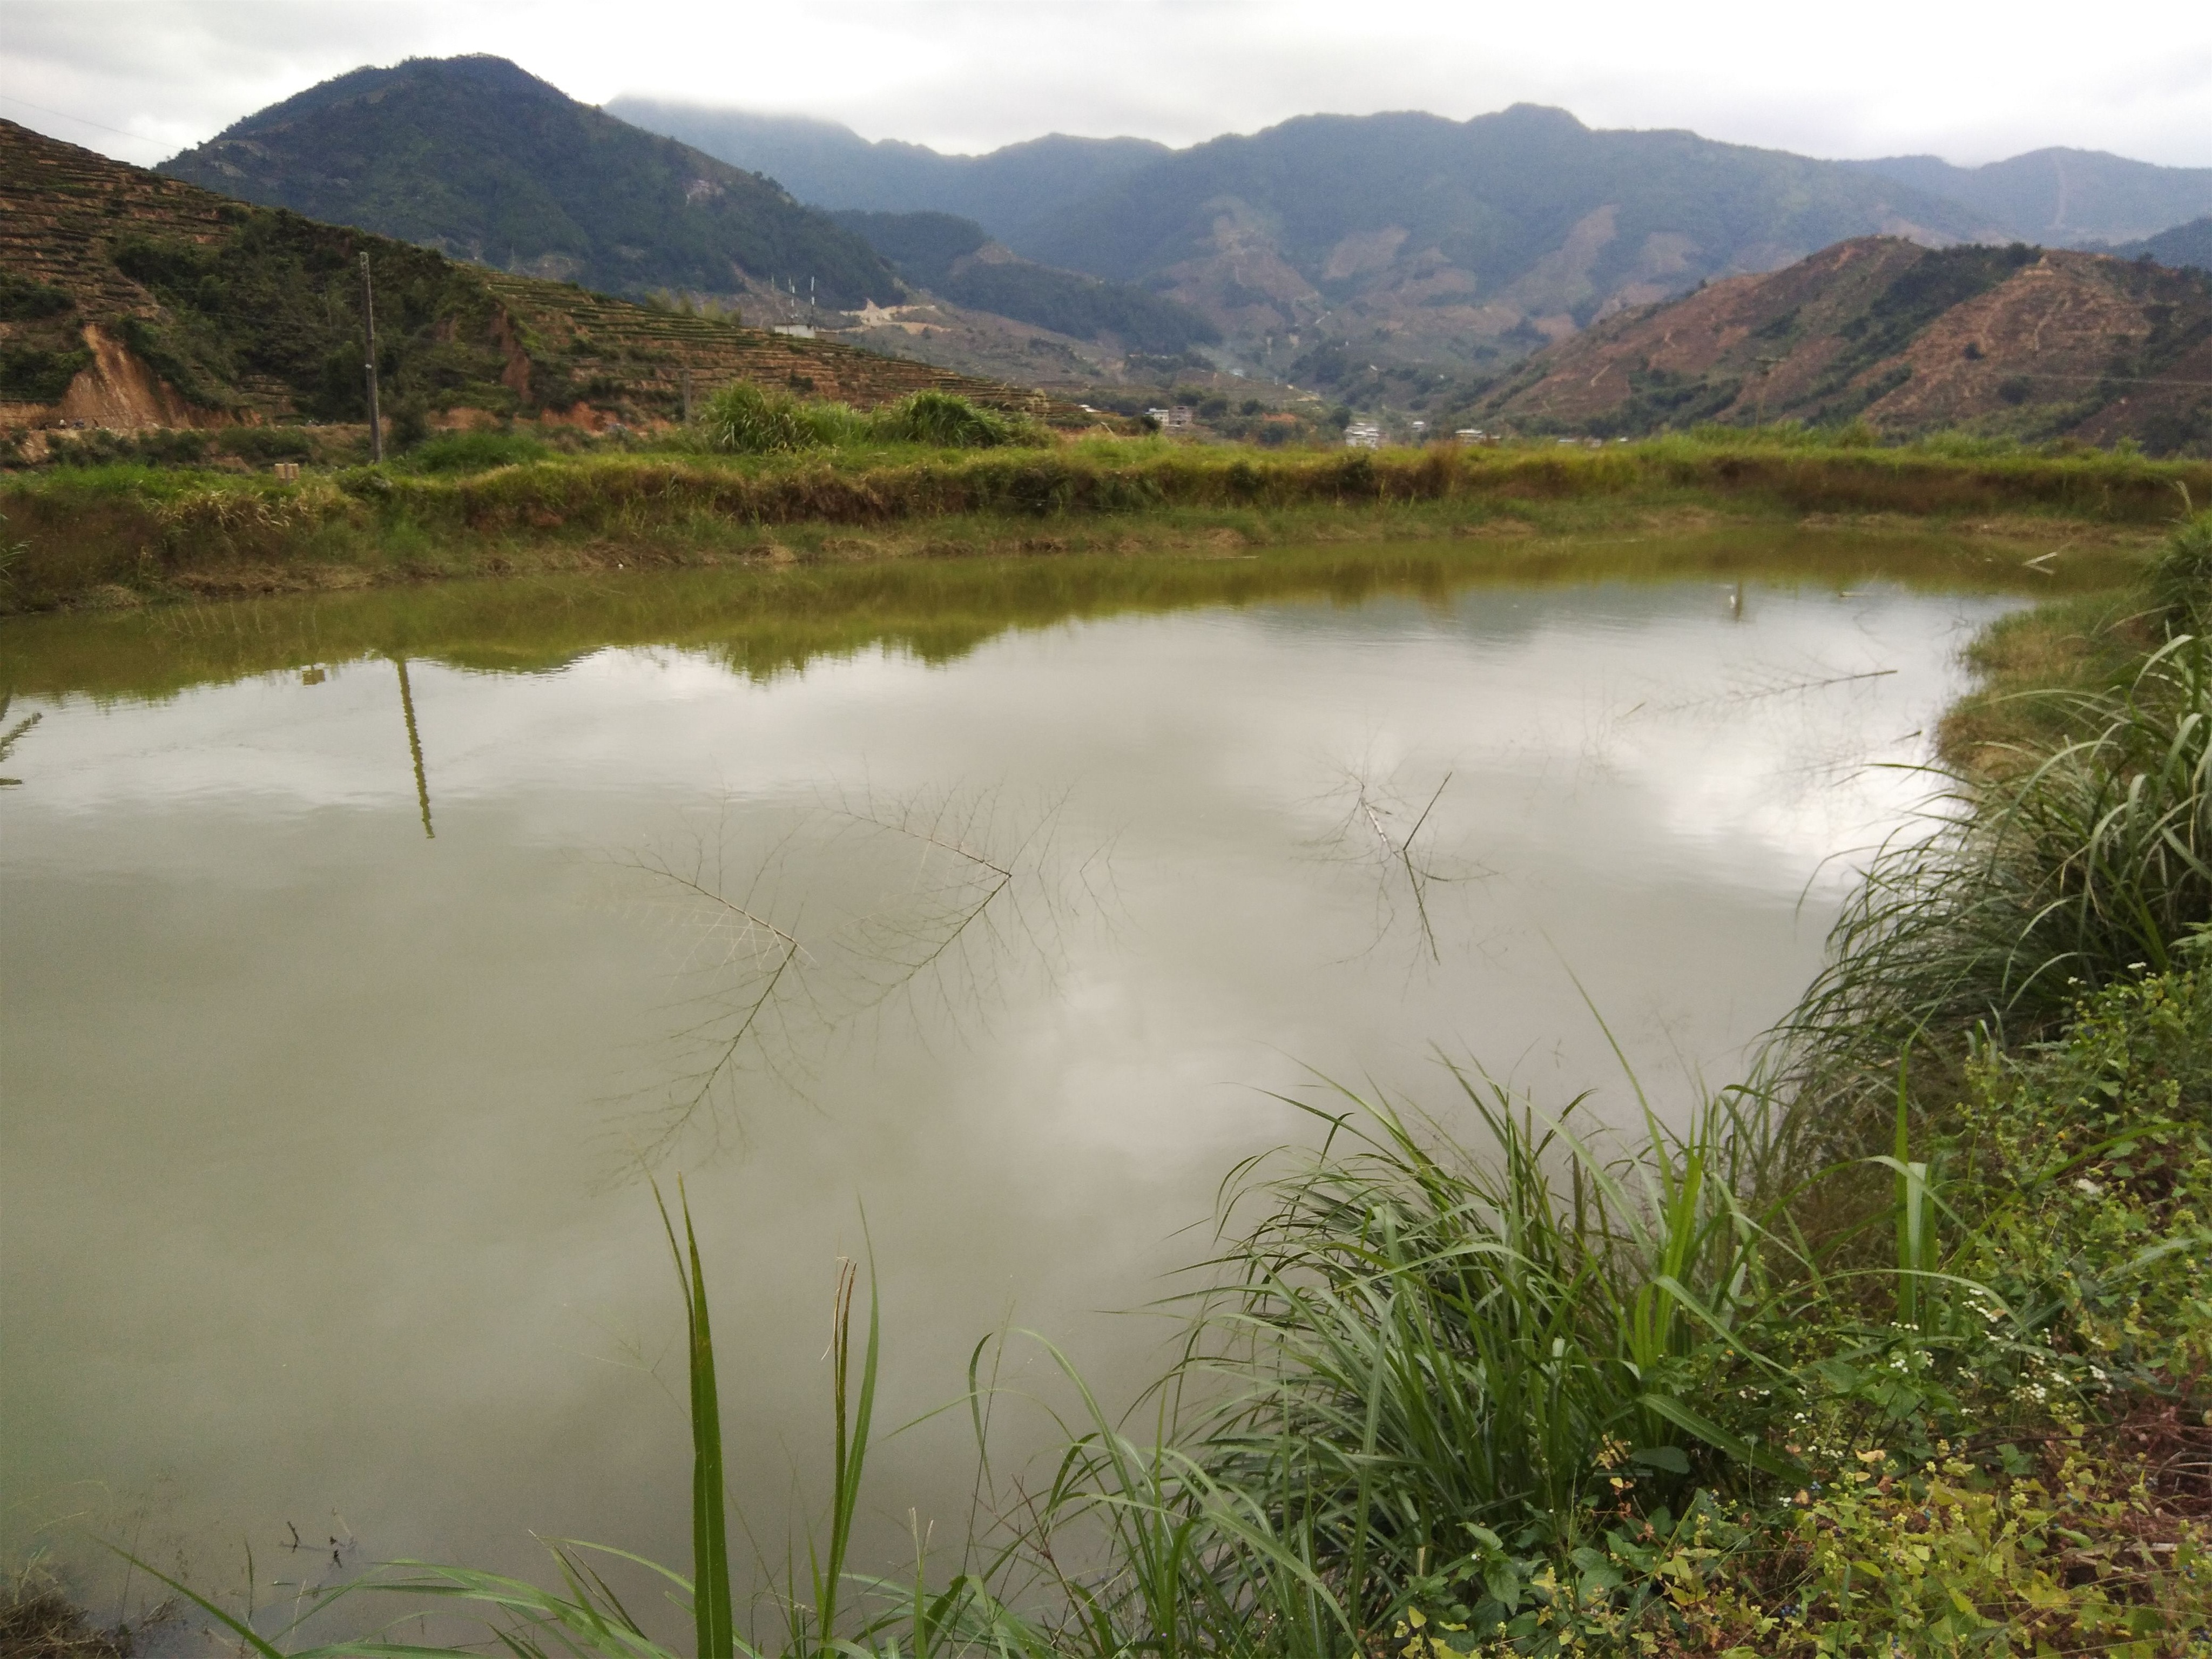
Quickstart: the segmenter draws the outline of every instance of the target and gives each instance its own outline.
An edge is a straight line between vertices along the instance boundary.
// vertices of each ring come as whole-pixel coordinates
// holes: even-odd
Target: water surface
[[[1449,1108],[1439,1056],[1478,1062],[1554,1106],[1588,1089],[1613,1121],[1633,1110],[1587,995],[1665,1111],[1723,1081],[1813,972],[1849,858],[1905,820],[1966,636],[2017,598],[1978,553],[1737,537],[1632,550],[1313,550],[1253,561],[1075,561],[520,584],[4,625],[0,650],[23,733],[0,792],[6,1341],[0,1457],[9,1550],[88,1524],[238,1591],[250,1543],[262,1577],[333,1577],[398,1555],[532,1568],[531,1534],[585,1536],[686,1559],[678,1304],[641,1170],[684,1173],[709,1255],[738,1497],[768,1538],[822,1485],[828,1304],[837,1256],[873,1248],[885,1306],[890,1422],[953,1398],[977,1337],[1011,1322],[1050,1332],[1114,1398],[1151,1373],[1164,1331],[1138,1310],[1202,1252],[1218,1182],[1239,1158],[1310,1132],[1279,1094],[1323,1100],[1321,1076]],[[889,1550],[909,1506],[957,1531],[968,1493],[963,1423],[946,1419],[891,1442],[878,1464],[870,1548]]]

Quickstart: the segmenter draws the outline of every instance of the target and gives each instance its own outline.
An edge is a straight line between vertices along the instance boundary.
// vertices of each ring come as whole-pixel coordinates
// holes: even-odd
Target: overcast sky
[[[1526,100],[1565,106],[1595,126],[1689,127],[1706,136],[1831,157],[1929,152],[1969,165],[2054,143],[2100,149],[2172,165],[2212,166],[2212,4],[2206,0],[2112,0],[2101,5],[1877,0],[1817,5],[1766,0],[1426,3],[1422,0],[861,0],[860,3],[564,0],[0,0],[0,114],[142,165],[164,158],[267,104],[348,69],[415,56],[495,52],[590,103],[629,92],[836,118],[862,132],[970,152],[1051,131],[1143,135],[1180,145],[1307,112],[1423,109],[1460,118]]]

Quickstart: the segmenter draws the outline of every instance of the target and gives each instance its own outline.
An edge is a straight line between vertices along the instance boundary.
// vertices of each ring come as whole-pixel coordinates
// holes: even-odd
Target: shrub
[[[311,458],[314,446],[306,433],[295,427],[238,427],[223,433],[217,441],[218,449],[250,461],[302,460]]]
[[[33,321],[72,311],[75,302],[65,290],[10,272],[0,271],[0,321]]]
[[[2195,514],[2173,533],[2152,574],[2152,596],[2171,629],[2203,632],[2212,626],[2212,509]]]
[[[80,434],[58,434],[49,439],[48,458],[59,467],[89,468],[119,463],[153,465],[191,465],[204,460],[213,439],[208,432],[186,428],[153,428],[133,434],[94,428]]]
[[[0,398],[40,404],[59,402],[77,374],[94,361],[91,350],[81,349],[42,349],[33,346],[0,348]]]
[[[738,380],[710,397],[699,419],[700,434],[710,448],[732,453],[760,454],[807,449],[833,444],[852,434],[857,417],[844,406],[805,401],[787,390]]]
[[[1032,437],[1028,422],[979,406],[963,398],[943,392],[926,391],[915,393],[876,412],[867,420],[872,434],[886,441],[918,443],[940,447],[994,447],[1018,442]]]
[[[471,473],[544,459],[553,452],[538,437],[521,433],[484,431],[444,433],[427,439],[406,453],[405,465],[411,469],[434,474]]]

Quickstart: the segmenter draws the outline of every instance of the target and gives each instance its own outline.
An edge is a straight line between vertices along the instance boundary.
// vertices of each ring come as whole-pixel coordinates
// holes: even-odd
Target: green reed
[[[874,410],[859,410],[838,402],[800,398],[781,388],[738,380],[710,397],[689,435],[709,450],[734,454],[763,455],[866,444],[899,444],[954,449],[988,448],[1018,443],[1052,445],[1053,434],[1034,422],[982,407],[953,393],[922,391]]]
[[[2047,1034],[2085,991],[2175,965],[2175,948],[2212,923],[2212,641],[2176,634],[2142,660],[2122,689],[2037,694],[2067,736],[2040,750],[2014,750],[2011,767],[1993,777],[1952,776],[1927,825],[1882,848],[1834,927],[1827,964],[1779,1035],[1769,1062],[1797,1101],[1798,1116],[1832,1132],[1851,1117],[1844,1104],[1887,1073],[1900,1046],[1927,1031],[1950,1046],[1978,1030],[2016,1042]]]

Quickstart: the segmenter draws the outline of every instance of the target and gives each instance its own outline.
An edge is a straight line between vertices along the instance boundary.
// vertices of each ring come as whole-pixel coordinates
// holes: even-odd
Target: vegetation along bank
[[[212,439],[176,465],[149,438],[125,452],[85,446],[78,461],[0,478],[0,545],[11,611],[544,569],[662,566],[933,554],[1244,546],[1619,526],[1655,510],[1771,521],[1813,514],[1901,514],[1957,525],[2006,514],[2154,532],[2185,500],[2212,500],[2212,464],[2094,451],[2070,453],[1943,443],[1879,447],[1788,428],[1765,433],[1721,429],[1595,448],[1553,443],[1374,451],[1279,451],[1182,445],[1164,439],[1042,439],[1024,420],[926,392],[870,415],[787,400],[773,419],[811,428],[756,453],[717,440],[708,417],[658,442],[564,451],[522,429],[434,436],[386,466],[305,465],[296,480],[221,466]],[[981,447],[911,422],[926,418],[987,423]]]

